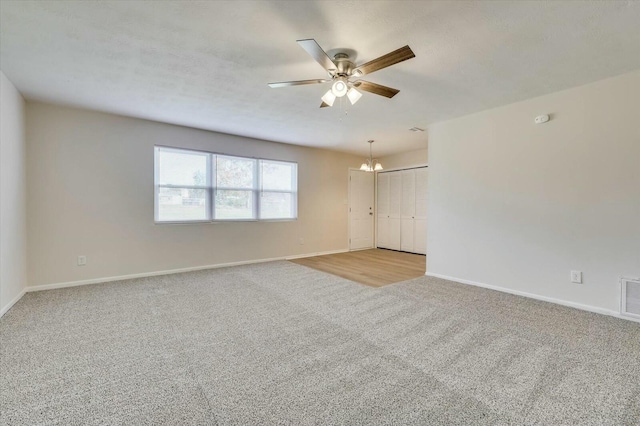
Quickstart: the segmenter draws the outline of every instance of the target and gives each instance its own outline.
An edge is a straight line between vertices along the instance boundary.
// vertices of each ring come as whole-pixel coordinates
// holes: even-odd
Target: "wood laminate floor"
[[[425,275],[426,265],[426,257],[422,255],[381,249],[366,250],[296,259],[290,260],[291,262],[342,277],[369,286],[378,287],[419,277]]]

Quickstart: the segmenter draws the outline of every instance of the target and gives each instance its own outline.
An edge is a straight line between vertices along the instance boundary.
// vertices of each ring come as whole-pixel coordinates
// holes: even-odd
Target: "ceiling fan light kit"
[[[348,88],[346,81],[346,79],[342,78],[338,78],[333,84],[331,90],[336,97],[340,97],[344,96],[347,92]]]
[[[352,105],[356,103],[362,96],[362,94],[353,87],[347,92],[347,96]]]
[[[321,98],[324,103],[329,106],[333,106],[333,104],[336,98],[336,96],[333,92],[332,89],[330,89]]]
[[[331,79],[317,79],[269,83],[270,87],[274,88],[313,84],[320,84],[333,81],[331,88],[322,98],[321,108],[333,106],[335,99],[339,97],[347,96],[352,105],[356,103],[363,94],[355,88],[392,99],[399,91],[399,90],[362,80],[349,81],[353,78],[357,78],[412,58],[416,56],[408,45],[403,47],[364,64],[357,66],[351,61],[348,54],[343,52],[336,53],[332,60],[314,39],[303,39],[296,42],[325,69]]]

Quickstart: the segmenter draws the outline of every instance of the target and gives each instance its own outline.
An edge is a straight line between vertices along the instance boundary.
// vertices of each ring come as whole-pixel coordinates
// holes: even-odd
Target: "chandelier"
[[[369,140],[368,142],[370,146],[370,154],[368,159],[365,159],[365,162],[363,162],[360,168],[360,170],[370,172],[383,170],[383,168],[381,164],[377,159],[373,159],[372,154],[372,145],[374,141],[375,140]]]

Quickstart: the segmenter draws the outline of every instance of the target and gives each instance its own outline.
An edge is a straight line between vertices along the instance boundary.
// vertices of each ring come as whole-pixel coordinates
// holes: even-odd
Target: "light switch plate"
[[[573,283],[577,283],[581,284],[582,282],[582,272],[580,271],[571,271],[571,282]]]

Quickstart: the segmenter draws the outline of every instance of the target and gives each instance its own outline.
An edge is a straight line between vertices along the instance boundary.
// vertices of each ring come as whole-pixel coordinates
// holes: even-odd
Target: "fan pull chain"
[[[342,121],[344,117],[348,117],[348,106],[346,102],[345,101],[345,97],[340,97],[339,100],[339,108],[338,108],[340,116],[339,121],[343,122]],[[342,116],[342,112],[344,112],[344,116]]]

